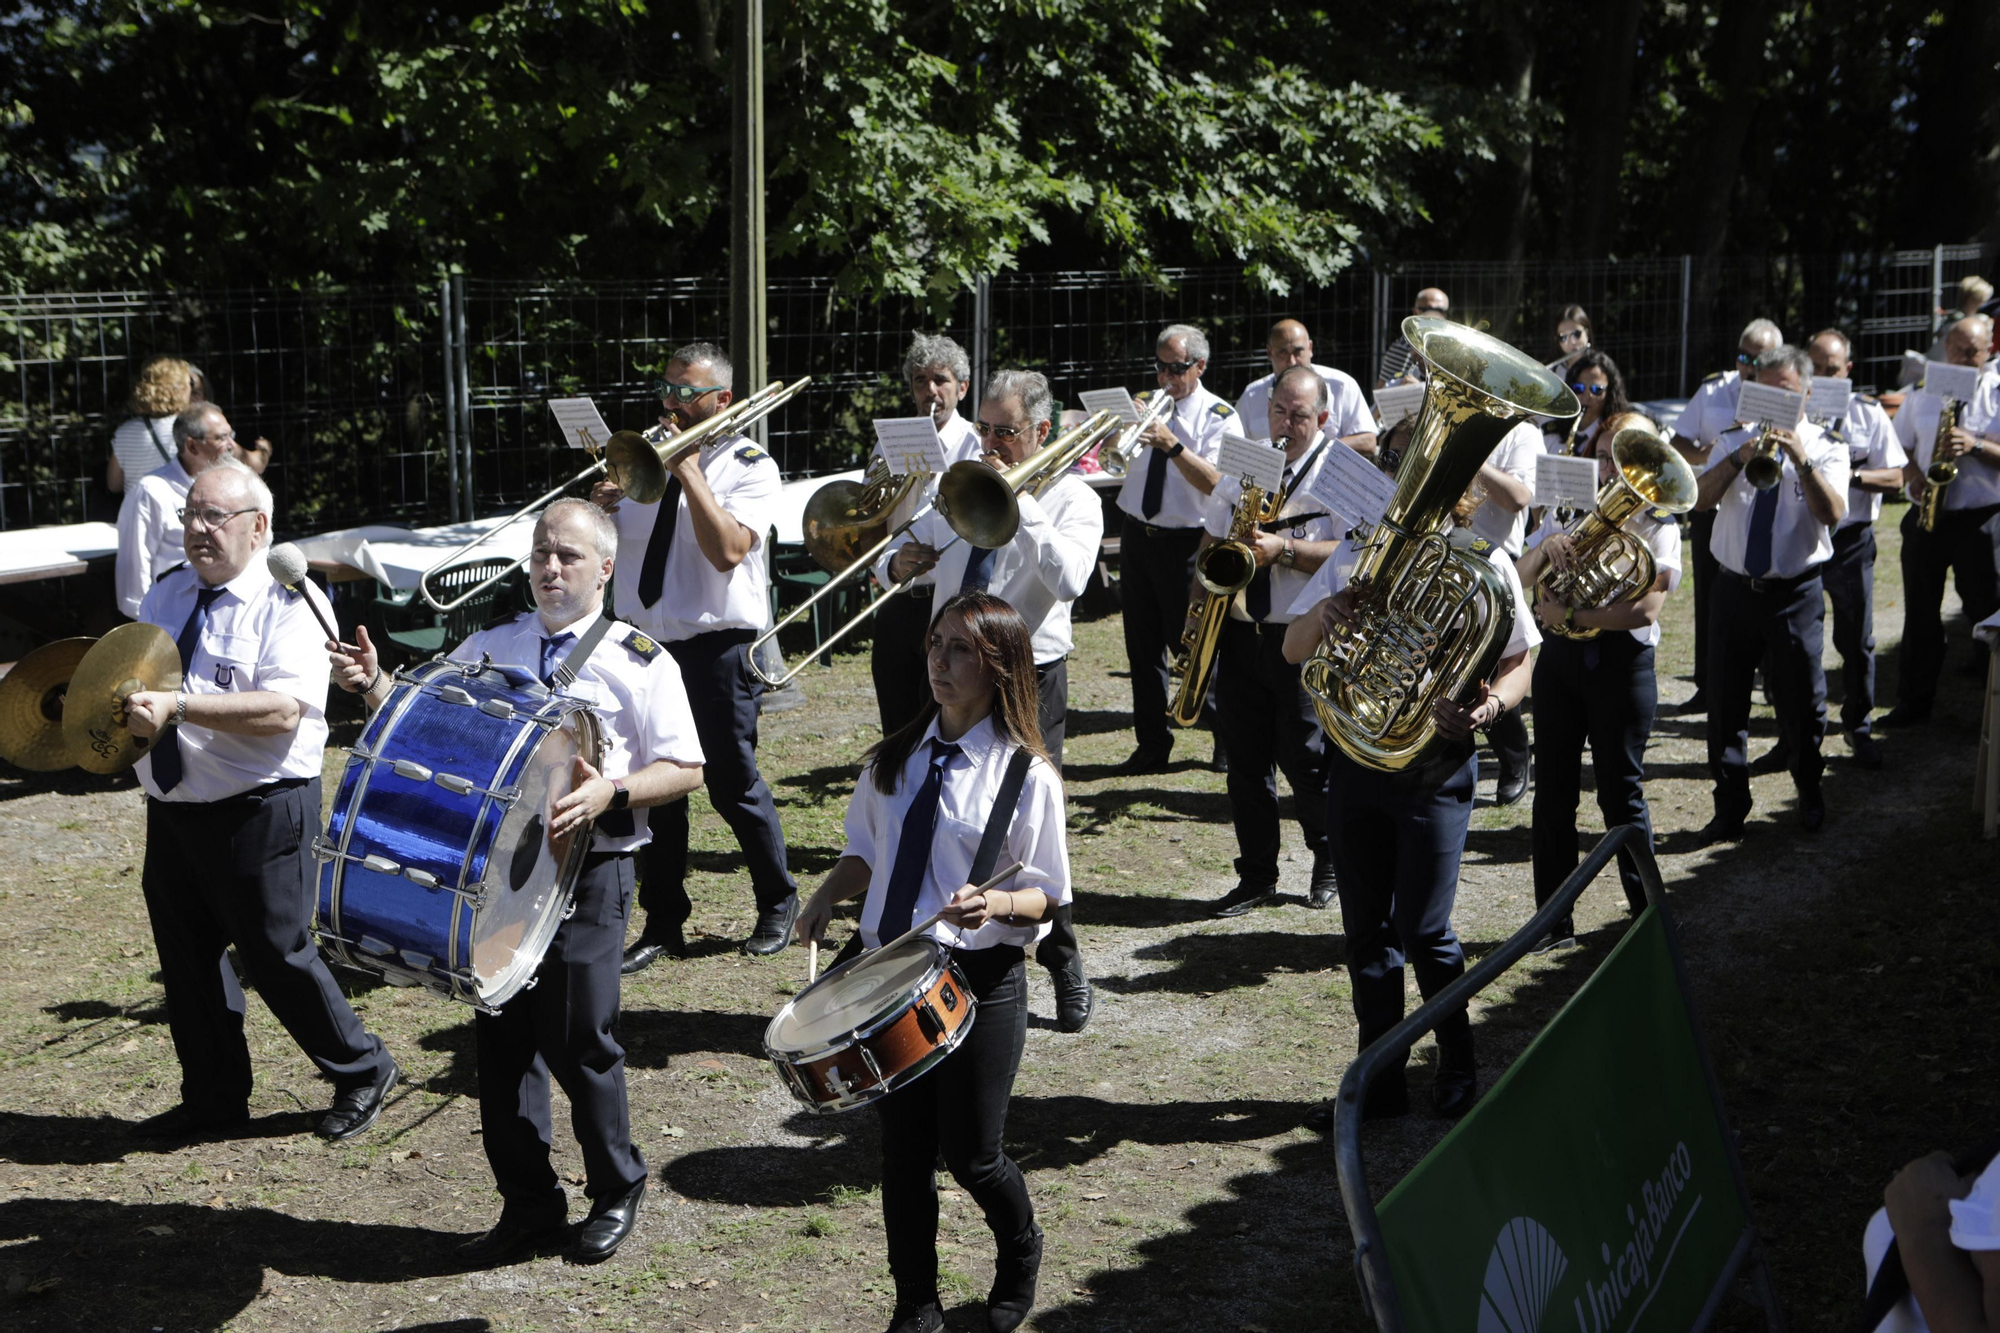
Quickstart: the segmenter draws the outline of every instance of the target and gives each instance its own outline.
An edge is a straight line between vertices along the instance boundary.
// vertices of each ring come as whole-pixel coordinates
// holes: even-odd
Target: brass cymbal
[[[110,631],[87,652],[72,675],[65,703],[62,728],[71,761],[96,774],[112,774],[130,767],[150,748],[151,740],[135,737],[125,723],[124,698],[135,692],[177,689],[183,681],[179,653],[172,637],[158,626],[133,622]]]
[[[96,640],[88,637],[62,639],[44,645],[25,655],[0,682],[0,757],[27,771],[50,772],[74,766],[61,730],[63,695],[78,665]]]
[[[643,504],[657,503],[664,497],[667,487],[667,472],[659,451],[641,433],[622,429],[614,433],[605,446],[608,476],[630,499]]]

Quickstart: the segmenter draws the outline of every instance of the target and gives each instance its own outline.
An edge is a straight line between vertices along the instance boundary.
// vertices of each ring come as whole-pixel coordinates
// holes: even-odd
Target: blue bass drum
[[[351,751],[324,835],[314,844],[321,866],[315,931],[331,958],[400,985],[420,985],[491,1012],[530,983],[565,914],[594,830],[590,827],[553,842],[547,832],[551,808],[571,791],[575,758],[601,764],[599,722],[582,701],[553,693],[524,671],[491,665],[436,661],[397,675],[395,687]]]

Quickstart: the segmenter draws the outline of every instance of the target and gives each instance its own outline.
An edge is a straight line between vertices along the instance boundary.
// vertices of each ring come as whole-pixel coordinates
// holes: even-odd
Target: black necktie
[[[1142,498],[1142,516],[1149,520],[1157,515],[1162,506],[1164,490],[1169,464],[1166,451],[1159,449],[1151,449]],[[1168,411],[1166,420],[1172,422],[1178,410],[1177,404]]]
[[[1262,623],[1268,619],[1272,608],[1272,573],[1270,564],[1257,569],[1246,591],[1246,609],[1252,620]],[[1288,494],[1293,468],[1288,464],[1285,469],[1281,483],[1281,496]]]
[[[176,640],[184,679],[190,670],[192,658],[208,620],[213,603],[225,589],[221,587],[197,589],[196,604]],[[178,742],[178,727],[169,727],[159,738],[153,751],[152,772],[156,783],[163,794],[174,789],[184,777],[183,759]]]
[[[995,554],[995,549],[974,546],[971,551],[958,592],[977,591],[988,591],[988,582]]]
[[[885,944],[903,934],[911,928],[915,905],[930,862],[930,854],[939,808],[945,768],[952,757],[961,753],[960,746],[933,738],[929,743],[933,754],[927,774],[911,803],[904,820],[882,914],[877,927],[878,942]]]
[[[679,504],[684,489],[678,478],[671,478],[663,497],[641,566],[638,588],[641,605],[649,609],[659,601],[664,587],[664,569],[676,528]]]

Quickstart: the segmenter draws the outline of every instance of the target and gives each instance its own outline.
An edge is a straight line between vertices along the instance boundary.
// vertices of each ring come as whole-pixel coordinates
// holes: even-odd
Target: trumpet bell
[[[664,461],[657,450],[640,432],[621,430],[614,433],[607,442],[604,450],[608,477],[629,498],[638,503],[651,504],[659,502],[666,493],[668,478]]]

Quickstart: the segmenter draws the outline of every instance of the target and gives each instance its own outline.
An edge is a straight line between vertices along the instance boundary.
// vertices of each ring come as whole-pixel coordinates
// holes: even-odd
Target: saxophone
[[[1497,665],[1514,624],[1510,585],[1480,552],[1462,549],[1448,534],[1452,511],[1504,434],[1525,418],[1543,417],[1566,422],[1582,410],[1572,391],[1541,364],[1495,337],[1433,317],[1412,316],[1403,322],[1403,334],[1431,368],[1429,385],[1401,462],[1396,493],[1359,554],[1354,627],[1342,626],[1322,641],[1301,670],[1326,734],[1355,762],[1378,771],[1401,771],[1421,762],[1438,736],[1432,708],[1442,697],[1468,703]]]
[[[1236,596],[1252,582],[1258,569],[1252,542],[1260,524],[1276,518],[1284,496],[1270,495],[1247,482],[1242,485],[1242,495],[1233,512],[1228,536],[1202,552],[1196,563],[1196,575],[1203,591],[1192,600],[1180,650],[1170,669],[1180,679],[1167,712],[1171,722],[1185,728],[1198,723],[1213,678],[1221,627]]]
[[[1574,563],[1566,572],[1547,567],[1537,581],[1535,593],[1577,608],[1596,608],[1637,599],[1653,586],[1657,572],[1649,544],[1624,530],[1622,524],[1642,509],[1670,516],[1692,509],[1698,485],[1691,466],[1648,425],[1620,429],[1610,447],[1616,471],[1598,492],[1595,509],[1572,532]],[[1594,639],[1602,631],[1593,627],[1554,625],[1543,632],[1578,640]]]
[[[1945,399],[1941,408],[1937,427],[1933,438],[1932,461],[1926,469],[1927,488],[1919,509],[1919,524],[1925,532],[1935,532],[1942,515],[1948,488],[1957,477],[1960,468],[1956,458],[1940,458],[1937,453],[1957,426],[1959,403],[1954,399]]]

